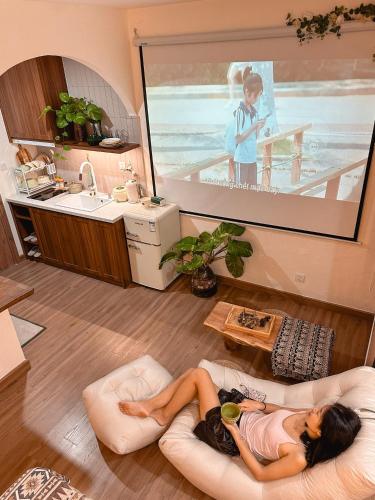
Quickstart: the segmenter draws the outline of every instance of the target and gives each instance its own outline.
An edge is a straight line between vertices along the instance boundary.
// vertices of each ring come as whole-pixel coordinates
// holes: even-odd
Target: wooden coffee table
[[[276,316],[273,328],[269,338],[265,339],[259,338],[254,335],[226,329],[225,323],[226,319],[234,304],[219,301],[212,310],[204,322],[204,325],[211,328],[223,336],[225,345],[228,350],[236,350],[241,345],[257,348],[268,352],[272,352],[273,347],[277,334],[279,331],[283,318],[282,316]]]

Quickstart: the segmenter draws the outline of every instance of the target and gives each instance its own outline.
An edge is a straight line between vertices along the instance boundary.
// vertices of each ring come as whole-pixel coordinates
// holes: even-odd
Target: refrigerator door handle
[[[128,247],[131,248],[132,248],[136,250],[140,250],[140,247],[136,245],[129,243],[128,242]]]
[[[126,235],[130,237],[137,238],[139,238],[139,235],[137,234],[132,233],[128,231],[126,231]]]

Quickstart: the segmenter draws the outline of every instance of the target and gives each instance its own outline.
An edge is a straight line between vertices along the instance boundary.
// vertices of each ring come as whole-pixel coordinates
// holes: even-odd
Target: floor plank
[[[259,291],[251,292],[223,284],[215,298],[200,299],[191,295],[187,280],[179,279],[165,293],[137,286],[125,289],[39,263],[24,261],[0,274],[35,288],[35,294],[12,308],[11,312],[46,327],[45,331],[24,349],[32,367],[26,380],[21,380],[0,393],[0,493],[27,468],[38,465],[52,468],[68,476],[74,485],[96,500],[151,499],[204,499],[208,498],[189,483],[162,456],[156,443],[125,457],[116,455],[97,442],[86,417],[80,394],[86,385],[125,363],[145,353],[150,354],[175,375],[189,367],[196,366],[200,359],[228,359],[240,364],[252,375],[272,379],[270,355],[251,348],[233,352],[226,351],[221,338],[202,325],[203,321],[217,300],[223,300],[254,308],[276,308],[301,318],[322,323],[335,329],[337,337],[332,367],[335,373],[363,364],[371,327],[371,319],[307,305],[277,292]]]

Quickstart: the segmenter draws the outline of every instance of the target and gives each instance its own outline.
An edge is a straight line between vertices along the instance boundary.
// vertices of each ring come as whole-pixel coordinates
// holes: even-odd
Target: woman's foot
[[[159,425],[163,427],[169,424],[171,420],[171,419],[166,416],[163,410],[164,410],[162,407],[161,409],[157,409],[151,412],[149,416],[153,418]]]
[[[119,407],[121,412],[127,415],[132,416],[136,416],[144,418],[150,416],[153,409],[148,401],[144,400],[145,401],[127,401],[119,402]]]

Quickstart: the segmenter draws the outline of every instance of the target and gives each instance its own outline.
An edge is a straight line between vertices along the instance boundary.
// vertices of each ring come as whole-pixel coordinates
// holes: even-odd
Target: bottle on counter
[[[130,179],[125,183],[127,192],[128,200],[129,203],[138,203],[139,201],[139,194],[137,181],[133,179]]]

